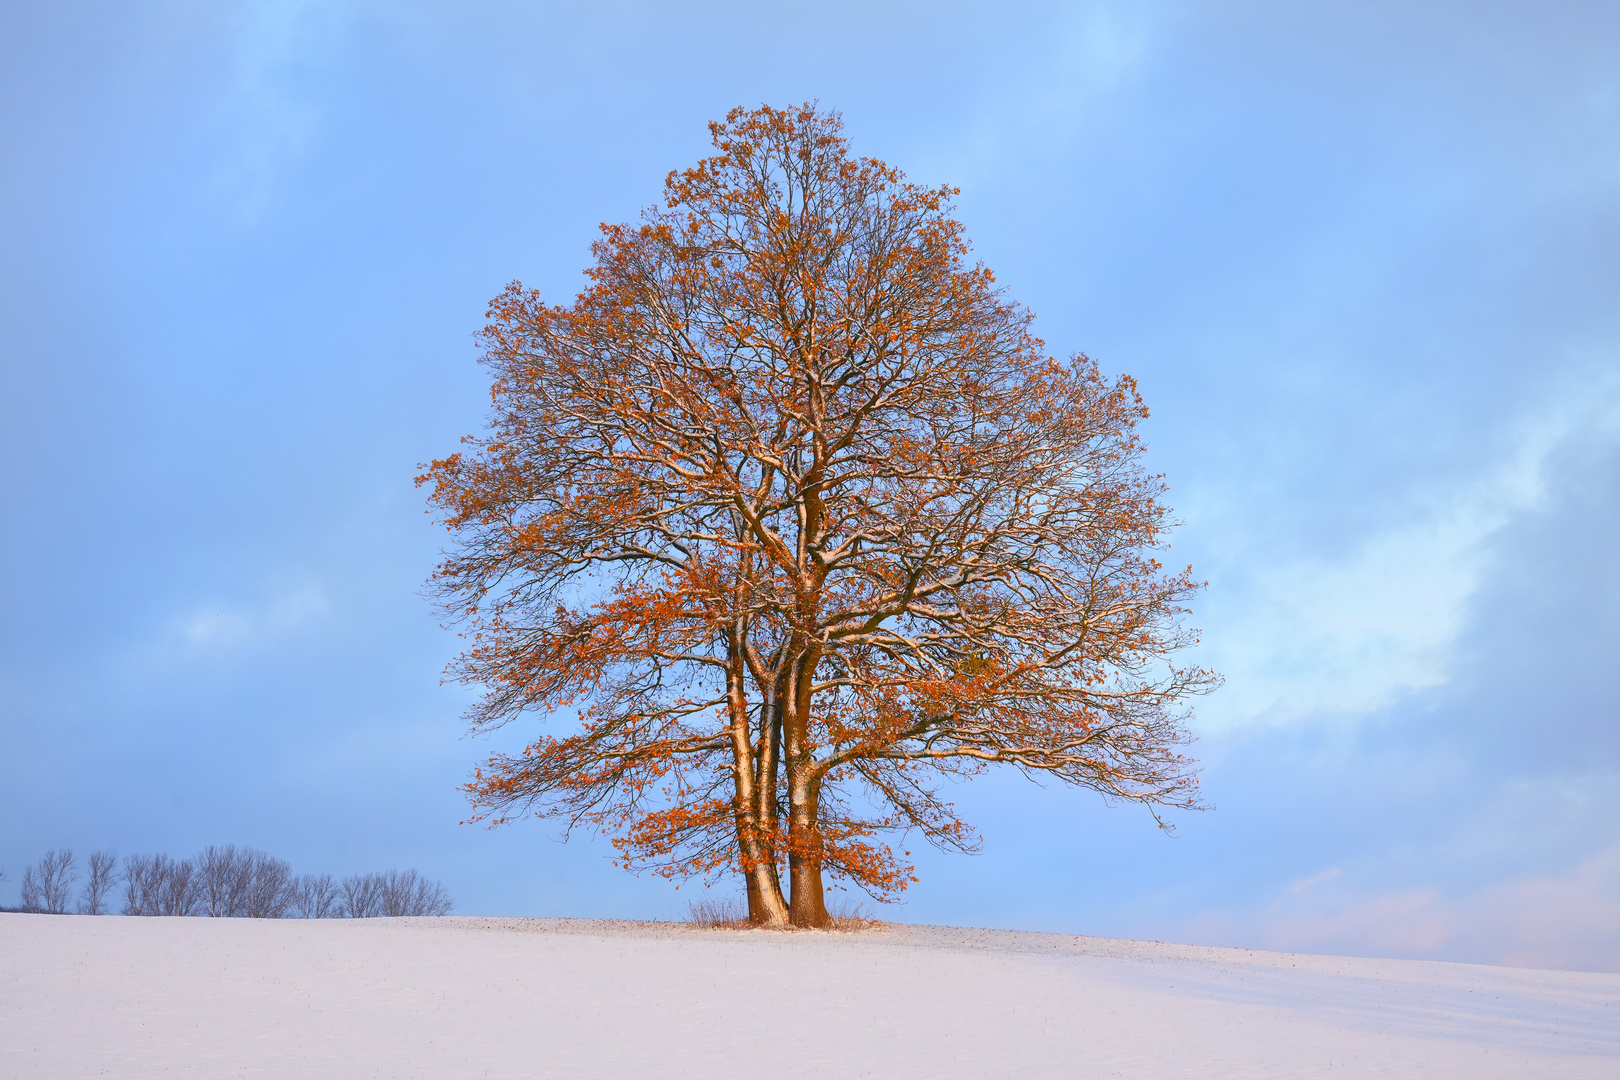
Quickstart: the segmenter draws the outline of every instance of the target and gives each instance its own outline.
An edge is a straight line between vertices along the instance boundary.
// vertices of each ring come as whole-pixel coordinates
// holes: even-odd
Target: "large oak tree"
[[[544,813],[609,830],[625,864],[676,876],[740,873],[755,923],[826,926],[826,874],[885,898],[906,887],[913,870],[883,837],[914,830],[941,847],[971,848],[976,839],[937,788],[943,776],[1002,764],[1152,808],[1196,806],[1195,775],[1179,747],[1188,697],[1213,685],[1211,674],[1172,662],[1191,637],[1179,622],[1196,583],[1156,561],[1168,522],[1160,478],[1143,470],[1136,426],[1147,413],[1129,377],[1107,381],[1088,357],[1054,360],[986,268],[972,262],[947,189],[920,189],[883,162],[850,156],[837,116],[810,107],[737,111],[711,127],[716,154],[666,179],[666,199],[634,225],[603,226],[586,290],[562,307],[515,283],[491,304],[482,359],[493,375],[491,428],[423,474],[457,544],[434,575],[439,595],[470,641],[452,672],[486,691],[469,716],[475,731],[532,718],[542,729],[521,753],[493,756],[467,786],[481,819]]]

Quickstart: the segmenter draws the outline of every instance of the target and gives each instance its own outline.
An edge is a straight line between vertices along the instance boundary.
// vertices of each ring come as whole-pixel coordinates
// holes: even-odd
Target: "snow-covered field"
[[[997,931],[895,926],[849,934],[728,931],[601,921],[465,918],[329,921],[72,917],[0,914],[0,1077],[487,1077],[1164,1077],[1620,1077],[1620,975],[1296,955]]]

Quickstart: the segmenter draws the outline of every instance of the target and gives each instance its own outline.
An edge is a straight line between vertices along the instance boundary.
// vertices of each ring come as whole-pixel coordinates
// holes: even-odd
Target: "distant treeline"
[[[267,918],[352,918],[449,914],[453,904],[442,884],[424,879],[414,870],[356,874],[337,880],[328,874],[294,876],[288,863],[256,849],[209,846],[194,859],[175,859],[165,854],[128,856],[120,869],[111,853],[95,852],[88,859],[87,874],[81,875],[71,850],[53,850],[23,872],[19,910],[38,913],[108,915],[122,885],[122,914],[132,916],[189,916]]]

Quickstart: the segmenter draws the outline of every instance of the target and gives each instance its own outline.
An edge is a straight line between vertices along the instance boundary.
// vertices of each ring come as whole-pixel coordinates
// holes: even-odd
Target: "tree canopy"
[[[1193,638],[1181,619],[1198,583],[1158,562],[1169,522],[1161,478],[1144,470],[1137,426],[1148,413],[1130,377],[1107,380],[1084,354],[1057,361],[1031,332],[1031,318],[974,262],[947,188],[919,188],[883,162],[850,155],[837,115],[809,106],[734,111],[711,129],[716,154],[666,178],[664,201],[633,224],[603,225],[583,292],[559,306],[515,282],[491,303],[481,356],[493,377],[490,428],[421,475],[456,542],[433,577],[439,597],[470,640],[452,674],[485,690],[468,718],[478,732],[533,719],[539,730],[521,753],[492,756],[466,785],[478,817],[498,822],[535,812],[610,831],[623,863],[676,877],[740,873],[756,923],[825,926],[824,874],[888,898],[915,878],[886,836],[915,831],[943,848],[972,849],[977,837],[939,792],[942,777],[1002,764],[1151,808],[1197,806],[1195,768],[1180,752],[1188,698],[1215,685],[1212,673],[1173,662]]]

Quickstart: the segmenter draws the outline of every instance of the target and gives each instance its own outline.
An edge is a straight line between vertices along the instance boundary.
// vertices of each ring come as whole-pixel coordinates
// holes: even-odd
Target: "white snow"
[[[11,1077],[806,1077],[1469,1077],[1620,1077],[1620,975],[1299,955],[1013,932],[895,926],[847,934],[708,930],[663,924],[488,918],[278,921],[47,916],[0,914],[0,1076]]]

